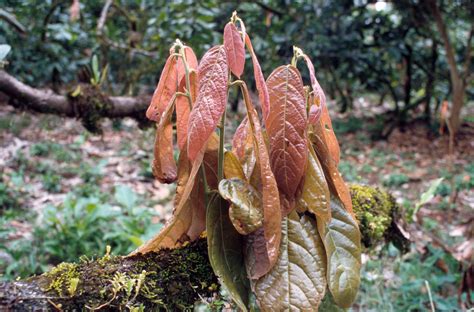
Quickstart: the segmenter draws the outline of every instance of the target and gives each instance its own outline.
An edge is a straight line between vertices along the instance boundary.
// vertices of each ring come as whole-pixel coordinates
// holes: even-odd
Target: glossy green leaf
[[[309,211],[317,216],[326,222],[330,222],[331,214],[329,202],[330,202],[330,194],[327,182],[326,181],[323,170],[315,152],[311,144],[308,144],[309,148],[309,155],[307,163],[307,167],[305,173],[303,186],[301,195],[298,199],[297,206],[299,212]]]
[[[229,216],[232,223],[236,229],[240,234],[246,235],[254,231],[263,225],[263,217],[262,202],[260,194],[247,181],[237,178],[230,179],[223,179],[219,184],[219,192],[224,199],[228,200],[231,204],[229,211]]]
[[[359,229],[356,221],[349,212],[344,209],[340,201],[332,197],[331,200],[331,209],[332,217],[329,224],[323,222],[318,219],[318,229],[325,246],[328,261],[327,274],[328,286],[336,304],[341,307],[346,308],[350,307],[355,300],[360,284],[361,252],[361,238]]]
[[[207,233],[208,251],[210,263],[216,275],[218,276],[222,283],[228,290],[232,298],[242,311],[247,311],[249,286],[245,270],[242,249],[242,237],[233,227],[228,215],[228,203],[216,194],[210,199],[207,209],[207,214],[206,223]]]
[[[316,311],[324,295],[326,288],[326,257],[323,244],[318,234],[315,222],[310,216],[305,215],[301,217],[294,211],[282,221],[282,237],[279,256],[277,262],[270,272],[255,282],[254,288],[258,303],[262,311]]]

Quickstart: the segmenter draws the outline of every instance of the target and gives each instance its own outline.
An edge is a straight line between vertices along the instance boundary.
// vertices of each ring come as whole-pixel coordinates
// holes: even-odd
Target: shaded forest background
[[[147,105],[171,46],[177,37],[194,48],[199,58],[209,47],[222,42],[222,29],[234,10],[243,18],[266,77],[274,68],[291,60],[294,45],[303,49],[314,62],[318,79],[330,100],[330,109],[343,154],[340,169],[347,181],[383,186],[392,192],[401,206],[407,222],[406,228],[413,243],[409,254],[402,255],[390,245],[365,254],[362,288],[356,308],[403,311],[430,306],[432,300],[438,309],[469,307],[467,277],[474,279],[472,265],[474,206],[474,138],[473,40],[474,6],[471,1],[404,0],[391,2],[354,0],[326,1],[215,1],[77,0],[60,1],[2,0],[0,8],[0,43],[11,47],[2,64],[8,74],[32,87],[48,89],[71,98],[89,88],[104,96],[125,96],[138,99],[133,105]],[[108,244],[117,255],[129,252],[158,230],[171,213],[170,188],[153,181],[150,166],[152,156],[153,130],[141,119],[103,119],[108,114],[81,115],[79,120],[29,112],[30,105],[1,88],[6,75],[0,75],[0,277],[8,280],[41,272],[62,261],[76,261],[81,256],[93,257],[104,253]],[[230,94],[230,101],[236,113],[227,121],[234,129],[242,115],[235,94]],[[422,193],[432,188],[428,201],[423,202]]]

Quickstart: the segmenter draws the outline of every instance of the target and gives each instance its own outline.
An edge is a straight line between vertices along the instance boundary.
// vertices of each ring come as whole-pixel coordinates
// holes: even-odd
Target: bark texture
[[[50,90],[44,90],[33,88],[23,83],[3,70],[0,70],[0,91],[10,97],[10,103],[12,106],[24,108],[41,113],[49,113],[68,116],[69,117],[83,117],[85,112],[90,112],[90,110],[96,108],[102,117],[108,117],[115,118],[126,117],[145,116],[145,112],[150,102],[151,96],[128,97],[120,96],[109,97],[92,88],[83,87],[83,92],[76,97],[61,95],[55,93]],[[97,109],[97,105],[91,106],[91,100],[96,100],[93,102],[107,104]],[[87,111],[84,107],[87,106]]]

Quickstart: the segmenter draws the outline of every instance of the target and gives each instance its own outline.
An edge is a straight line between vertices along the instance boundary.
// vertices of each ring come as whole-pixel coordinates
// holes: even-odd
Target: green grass
[[[430,302],[425,280],[428,282],[437,311],[452,311],[457,310],[457,288],[461,277],[456,260],[442,250],[428,245],[428,253],[420,260],[420,255],[415,251],[403,256],[391,245],[382,250],[378,256],[371,259],[363,266],[361,288],[357,302],[358,307],[360,311],[430,311]],[[447,274],[437,266],[439,262],[444,263],[448,269]]]
[[[2,279],[10,280],[19,276],[24,277],[45,271],[50,264],[56,264],[63,261],[74,262],[84,255],[90,257],[103,254],[107,245],[111,246],[114,254],[126,254],[132,251],[159,230],[162,224],[152,224],[151,220],[156,215],[129,187],[118,185],[112,195],[82,197],[70,192],[62,204],[57,206],[47,206],[39,218],[36,214],[12,210],[0,217],[0,249],[10,260],[0,264],[3,274]],[[8,238],[16,232],[8,225],[11,220],[22,220],[33,224],[32,233],[26,237],[14,240]]]

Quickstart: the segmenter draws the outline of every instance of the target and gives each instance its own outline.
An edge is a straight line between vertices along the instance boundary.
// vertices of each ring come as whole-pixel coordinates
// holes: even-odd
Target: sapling
[[[253,293],[261,311],[316,310],[324,297],[330,294],[336,305],[345,308],[350,307],[356,296],[360,282],[361,250],[359,229],[353,214],[350,193],[337,168],[340,156],[339,146],[331,124],[324,93],[316,78],[314,67],[310,59],[301,49],[294,47],[294,55],[290,64],[279,66],[265,80],[249,36],[242,20],[234,13],[224,29],[223,45],[214,46],[206,52],[199,62],[192,49],[178,40],[173,44],[146,115],[157,124],[153,166],[153,174],[162,183],[177,183],[173,217],[157,235],[136,251],[144,253],[164,248],[176,248],[207,234],[210,263],[238,307],[245,312],[249,309],[249,296]],[[240,89],[247,114],[236,130],[230,151],[224,148],[225,123],[228,91],[232,88]],[[262,117],[260,118],[249,94],[244,71],[246,50],[250,55]],[[302,61],[306,66],[310,76],[309,86],[305,86],[297,65]],[[174,157],[174,125],[175,125],[179,158],[176,164]]]

